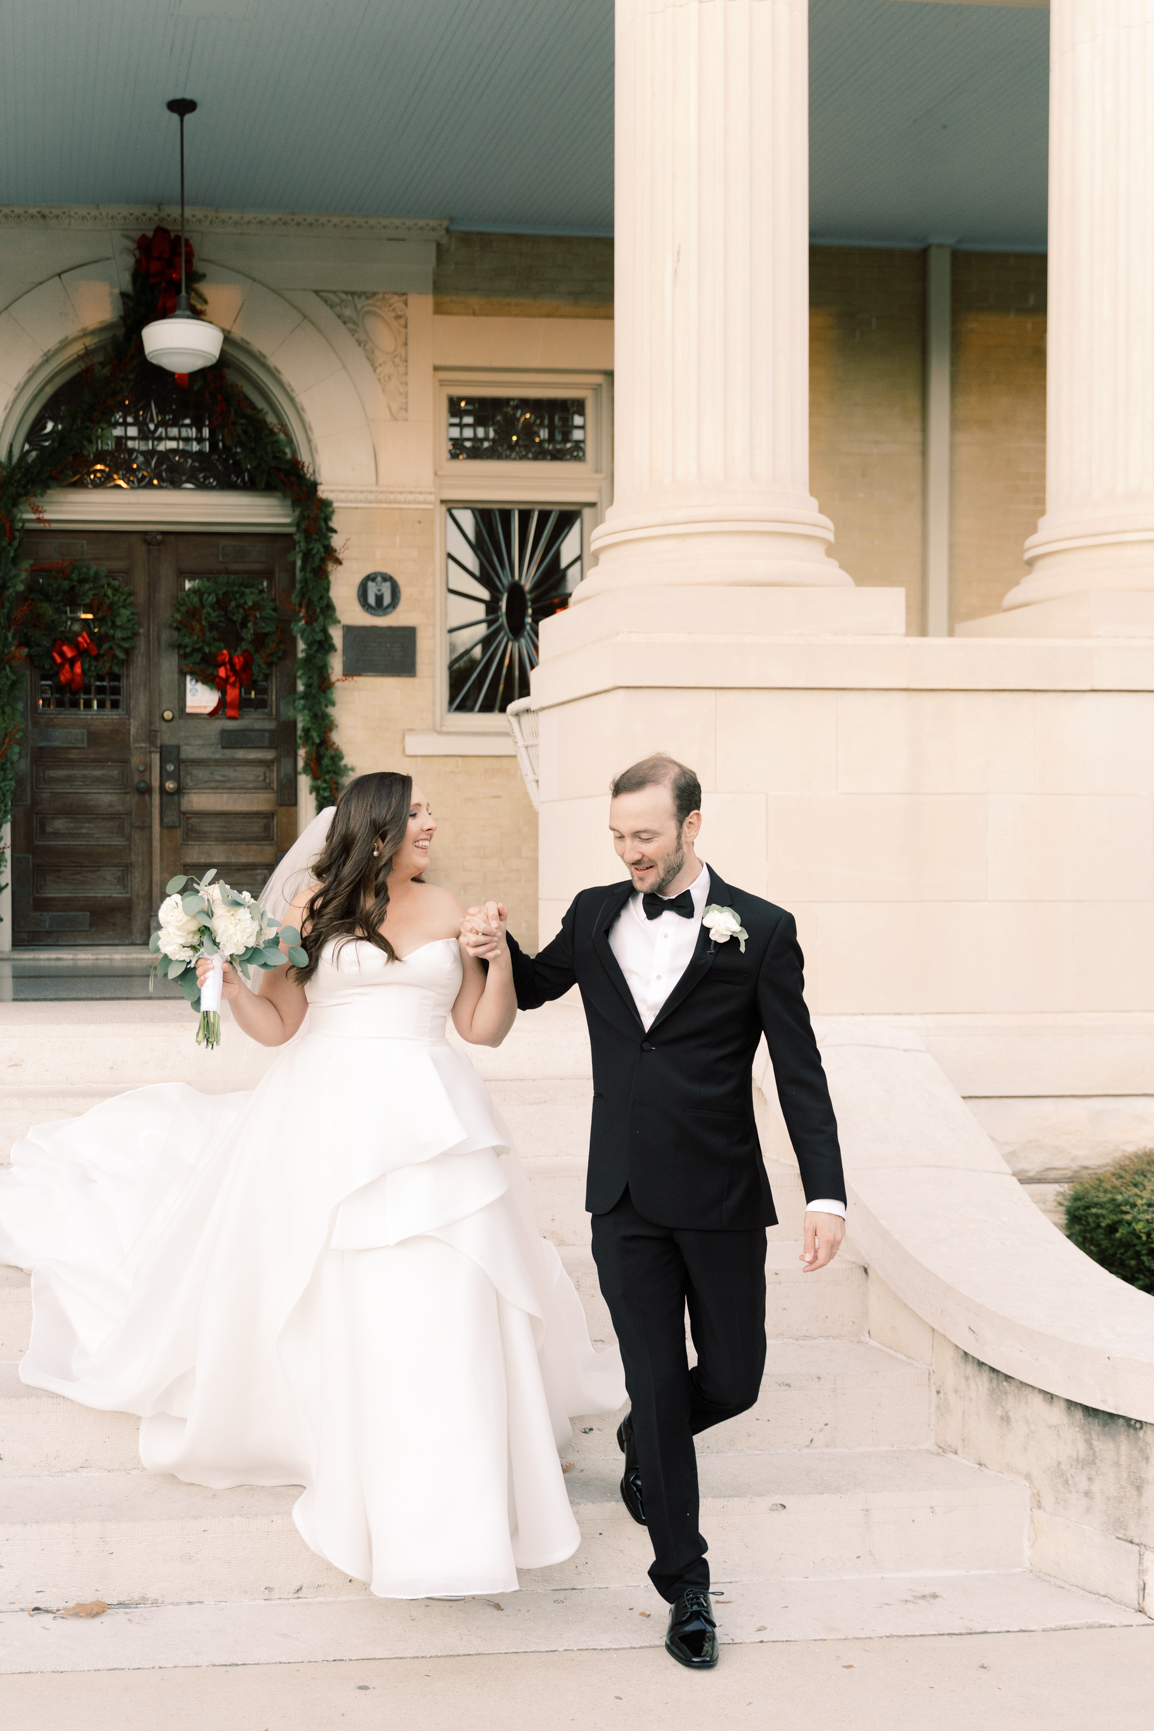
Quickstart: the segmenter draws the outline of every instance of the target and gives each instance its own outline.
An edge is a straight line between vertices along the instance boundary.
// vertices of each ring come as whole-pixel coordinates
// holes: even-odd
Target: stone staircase
[[[306,1549],[291,1522],[292,1488],[211,1491],[140,1471],[134,1418],[97,1412],[23,1386],[17,1372],[32,1317],[28,1278],[16,1270],[0,1270],[0,1671],[186,1665],[650,1645],[662,1639],[665,1609],[647,1581],[647,1539],[619,1503],[615,1417],[578,1419],[563,1459],[583,1545],[565,1565],[525,1574],[521,1593],[455,1603],[378,1601]],[[830,1270],[803,1276],[797,1257],[802,1198],[795,1169],[771,1168],[781,1219],[768,1248],[770,1358],[757,1407],[699,1439],[703,1508],[724,1641],[747,1641],[1143,1623],[1139,1614],[1028,1571],[1029,1486],[935,1450],[931,1368],[869,1340],[869,1272],[850,1245]],[[183,1003],[0,1004],[0,1134],[3,1150],[31,1123],[84,1110],[98,1099],[145,1081],[184,1079],[217,1092],[246,1084],[270,1061],[231,1026],[218,1053],[198,1051]],[[589,1105],[588,1054],[579,1006],[567,1001],[524,1018],[500,1052],[471,1052],[519,1140],[542,1230],[556,1243],[585,1303],[594,1339],[610,1338],[609,1318],[598,1292],[581,1201]],[[30,1607],[54,1608],[100,1597],[114,1608],[94,1623],[27,1616]]]

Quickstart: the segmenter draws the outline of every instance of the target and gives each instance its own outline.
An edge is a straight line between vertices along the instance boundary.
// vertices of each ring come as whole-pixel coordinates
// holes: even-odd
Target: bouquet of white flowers
[[[179,981],[183,995],[201,1012],[196,1041],[212,1048],[221,1040],[219,1012],[225,959],[242,968],[273,969],[286,960],[281,944],[288,947],[287,961],[300,968],[307,965],[307,954],[300,946],[300,933],[294,928],[277,925],[247,891],[236,891],[216,878],[215,868],[198,880],[176,875],[167,885],[167,895],[158,912],[159,928],[151,937],[150,948],[157,957],[157,974]],[[202,990],[197,981],[195,963],[202,954],[213,959],[213,969]]]

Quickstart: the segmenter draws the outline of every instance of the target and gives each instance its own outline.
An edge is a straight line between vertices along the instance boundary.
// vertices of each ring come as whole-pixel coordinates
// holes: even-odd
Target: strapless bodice
[[[446,1021],[461,984],[462,966],[456,938],[429,942],[394,962],[369,942],[331,940],[322,953],[316,974],[306,983],[310,1034],[346,1038],[382,1038],[440,1044],[446,1040]]]

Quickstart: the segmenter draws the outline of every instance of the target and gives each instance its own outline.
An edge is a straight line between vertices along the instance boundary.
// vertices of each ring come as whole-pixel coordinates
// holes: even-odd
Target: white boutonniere
[[[714,904],[709,904],[704,911],[701,924],[709,930],[712,944],[728,942],[731,937],[736,937],[739,941],[740,950],[743,955],[748,934],[741,924],[735,909]]]

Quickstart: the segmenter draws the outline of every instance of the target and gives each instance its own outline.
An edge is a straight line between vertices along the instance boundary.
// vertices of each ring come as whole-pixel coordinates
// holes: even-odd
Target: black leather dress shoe
[[[617,1431],[617,1439],[619,1447],[625,1456],[625,1472],[620,1484],[620,1493],[625,1506],[637,1524],[646,1525],[641,1482],[630,1414],[626,1414]]]
[[[709,1592],[703,1588],[690,1587],[686,1589],[672,1605],[665,1641],[666,1650],[677,1661],[688,1668],[699,1669],[713,1668],[718,1662],[718,1647],[715,1621]]]

